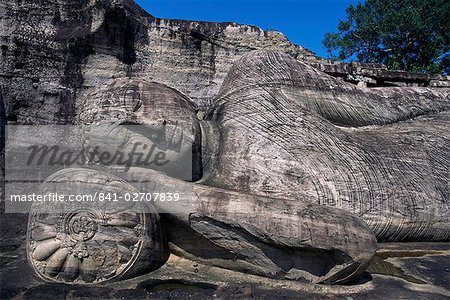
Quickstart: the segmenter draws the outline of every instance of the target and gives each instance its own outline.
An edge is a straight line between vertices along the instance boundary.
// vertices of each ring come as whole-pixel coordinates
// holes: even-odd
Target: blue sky
[[[336,31],[338,20],[345,18],[345,9],[351,4],[356,4],[362,0],[282,0],[278,1],[270,0],[230,0],[226,1],[220,0],[134,0],[143,8],[156,17],[163,18],[180,19],[204,21],[231,21],[243,24],[256,25],[264,29],[271,29],[281,31],[292,41],[307,48],[322,57],[326,57],[326,52],[321,43],[326,32]]]

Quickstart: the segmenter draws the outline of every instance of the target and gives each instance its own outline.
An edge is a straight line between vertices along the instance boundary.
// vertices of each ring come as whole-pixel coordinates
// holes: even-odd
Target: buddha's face
[[[196,115],[196,107],[188,98],[164,85],[129,79],[109,81],[90,94],[87,98],[86,104],[80,117],[82,123],[91,125],[85,135],[85,146],[99,158],[109,156],[103,152],[109,153],[111,158],[115,154],[119,159],[122,152],[128,168],[133,167],[149,168],[161,171],[171,176],[186,180],[197,180],[199,169],[200,126]],[[121,165],[117,158],[111,165]],[[106,160],[99,162],[105,164]]]

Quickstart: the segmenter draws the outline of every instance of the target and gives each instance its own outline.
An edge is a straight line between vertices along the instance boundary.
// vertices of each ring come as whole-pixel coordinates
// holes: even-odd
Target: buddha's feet
[[[138,202],[129,202],[117,198],[126,193],[131,193],[136,191],[132,186],[121,179],[100,171],[85,169],[65,169],[50,176],[43,185],[40,194],[56,193],[79,198],[84,197],[86,201],[43,202],[34,204],[29,217],[27,244],[27,254],[29,262],[37,275],[45,281],[87,284],[126,279],[157,269],[165,263],[168,256],[163,243],[158,213]]]

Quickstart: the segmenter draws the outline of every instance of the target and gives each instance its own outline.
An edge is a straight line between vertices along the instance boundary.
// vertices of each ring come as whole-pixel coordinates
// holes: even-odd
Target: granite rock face
[[[51,205],[34,205],[28,229],[27,250],[30,263],[37,274],[45,280],[81,284],[99,283],[120,280],[150,272],[163,265],[168,254],[162,241],[167,241],[171,252],[192,260],[229,269],[276,279],[287,279],[327,284],[345,283],[354,279],[366,269],[377,248],[375,237],[369,227],[359,218],[348,212],[311,203],[293,202],[280,199],[258,196],[181,181],[148,169],[132,168],[127,172],[102,171],[85,169],[67,169],[56,173],[44,183],[45,192],[82,192],[92,191],[117,193],[121,195],[132,192],[149,192],[168,193],[176,189],[193,191],[189,199],[184,195],[179,205],[184,206],[174,213],[173,203],[161,201],[152,202],[155,211],[148,211],[140,217],[134,206],[136,202],[91,204],[82,206],[65,204],[58,207]],[[61,188],[61,182],[70,183],[70,190]],[[156,211],[161,214],[161,222]]]
[[[59,1],[13,1],[8,0],[1,3],[0,21],[1,63],[0,78],[4,91],[8,121],[23,124],[74,123],[80,99],[84,91],[107,79],[118,77],[137,77],[166,84],[188,95],[204,108],[210,103],[232,63],[239,55],[250,50],[266,48],[285,51],[296,57],[314,58],[313,53],[288,41],[281,33],[267,32],[253,26],[240,25],[233,23],[213,23],[169,20],[155,18],[141,9],[132,0],[73,1],[69,0]]]
[[[144,11],[131,0],[66,0],[60,1],[48,0],[37,2],[30,0],[19,1],[7,0],[2,2],[0,13],[0,40],[1,46],[0,65],[0,83],[3,87],[8,121],[19,124],[60,124],[75,123],[83,97],[90,89],[106,79],[122,77],[134,77],[162,83],[178,90],[188,96],[204,111],[209,107],[231,65],[244,53],[260,49],[281,51],[333,76],[355,83],[360,82],[374,86],[393,85],[406,85],[448,87],[448,79],[444,77],[389,71],[380,65],[336,63],[319,58],[313,52],[292,43],[281,32],[265,31],[257,27],[232,23],[214,23],[163,19],[157,18]]]
[[[285,278],[324,283],[340,283],[352,280],[366,268],[376,249],[373,231],[379,240],[391,241],[434,240],[448,240],[450,232],[447,207],[446,178],[448,110],[450,93],[448,89],[412,88],[389,88],[367,89],[343,82],[296,60],[287,54],[273,51],[254,51],[240,58],[230,70],[215,101],[203,120],[196,119],[196,106],[184,95],[161,84],[135,79],[118,79],[107,81],[87,95],[80,116],[80,122],[89,125],[102,125],[99,130],[90,128],[84,135],[86,147],[117,147],[130,154],[136,145],[152,144],[158,135],[167,142],[164,149],[169,150],[175,145],[192,144],[194,151],[193,164],[198,166],[193,183],[167,176],[148,168],[132,167],[127,170],[109,166],[100,171],[67,169],[62,172],[68,183],[81,176],[96,185],[99,178],[107,178],[106,183],[121,178],[130,184],[124,190],[169,192],[174,190],[192,191],[178,212],[173,212],[172,203],[154,202],[155,210],[164,216],[163,227],[172,252],[185,257],[230,269],[247,272],[272,278]],[[33,246],[34,239],[31,235],[28,249],[34,265],[38,264]],[[157,241],[160,223],[156,222],[149,230]],[[174,160],[188,148],[180,146],[170,159]],[[95,256],[99,249],[90,246],[87,252]],[[89,210],[93,216],[103,214],[94,208]],[[176,130],[167,129],[165,124],[176,124]],[[361,220],[351,213],[358,215],[366,221],[370,228]],[[110,280],[100,276],[95,282]],[[107,240],[115,240],[115,236],[107,236]],[[41,273],[48,275],[46,266]],[[99,229],[108,224],[97,224]],[[81,283],[89,283],[81,277]]]
[[[255,194],[338,207],[353,212],[366,220],[379,240],[387,241],[418,240],[447,240],[450,236],[448,185],[449,155],[449,124],[450,90],[426,88],[360,88],[327,75],[283,53],[256,51],[244,56],[232,67],[215,102],[204,120],[213,126],[218,126],[219,146],[206,160],[203,183],[245,191]]]
[[[129,39],[135,30],[137,35],[139,31],[137,23],[126,15],[133,15],[137,19],[150,16],[131,1],[42,1],[38,3],[34,1],[6,1],[1,4],[1,75],[8,121],[23,124],[64,124],[73,123],[76,112],[76,93],[84,81],[80,67],[94,50],[93,40],[97,40],[95,45],[106,54],[126,63],[133,61],[134,40]],[[131,30],[129,35],[124,34]]]
[[[233,23],[211,23],[158,19],[145,12],[130,0],[52,1],[8,1],[1,5],[1,57],[0,84],[5,106],[4,119],[10,124],[69,124],[100,125],[101,130],[87,130],[83,135],[82,146],[116,147],[131,152],[135,144],[152,144],[158,136],[163,137],[163,151],[171,151],[171,160],[176,161],[187,153],[191,156],[190,179],[180,176],[186,166],[180,164],[167,176],[151,168],[132,167],[126,170],[109,166],[94,169],[67,169],[54,174],[46,180],[43,190],[51,192],[53,183],[68,183],[74,193],[102,190],[124,193],[179,190],[189,191],[188,204],[175,213],[167,203],[154,203],[149,214],[126,207],[96,206],[51,208],[43,214],[37,204],[30,215],[27,242],[28,258],[36,273],[44,280],[80,283],[96,283],[127,278],[155,270],[167,261],[167,249],[187,258],[226,268],[279,279],[283,278],[331,284],[351,281],[365,270],[376,250],[376,238],[382,241],[448,240],[450,236],[448,196],[449,140],[448,136],[450,95],[447,78],[388,71],[383,66],[331,63],[316,57],[313,53],[288,41],[282,34]]]
[[[137,160],[127,169],[115,164],[104,164],[93,169],[64,169],[49,177],[44,184],[44,192],[76,194],[117,193],[120,200],[110,210],[102,203],[64,205],[56,206],[52,204],[34,205],[30,219],[27,249],[32,266],[43,279],[77,283],[96,283],[124,278],[128,274],[138,275],[151,270],[160,263],[165,255],[164,247],[154,247],[167,240],[171,251],[187,258],[226,268],[274,278],[284,278],[330,284],[348,282],[363,272],[376,251],[376,240],[370,228],[360,219],[346,211],[317,204],[258,195],[235,189],[212,187],[201,181],[203,176],[202,155],[189,156],[195,177],[188,181],[180,176],[185,166],[177,160],[186,157],[185,152],[212,153],[220,146],[220,136],[214,133],[211,122],[206,123],[196,118],[195,105],[185,96],[163,85],[134,79],[115,79],[101,85],[86,97],[85,110],[80,114],[81,122],[90,125],[83,135],[85,149],[96,149],[99,156],[103,153],[133,153],[137,145],[155,145],[165,149],[166,156],[176,168],[163,174],[153,167],[142,167]],[[133,208],[134,202],[126,202],[126,194],[143,193],[167,194],[181,191],[180,202],[160,201],[146,202],[155,207],[146,213],[151,215],[152,222],[139,221]],[[65,261],[70,261],[80,269],[67,280]],[[141,257],[140,250],[149,262],[137,260],[133,256]],[[127,260],[119,259],[130,246]],[[138,227],[144,229],[144,234],[134,236]],[[80,258],[79,249],[84,249],[84,256]],[[100,258],[100,265],[92,264]],[[81,238],[79,231],[86,233]],[[177,124],[173,128],[167,124]]]
[[[357,300],[372,299],[440,299],[445,300],[450,297],[448,277],[449,273],[448,267],[449,247],[448,243],[396,243],[392,244],[381,244],[376,256],[369,268],[370,275],[366,273],[364,279],[349,285],[322,285],[303,283],[291,280],[276,280],[215,267],[185,259],[172,255],[163,267],[151,273],[129,280],[97,286],[50,284],[33,277],[27,264],[24,247],[5,250],[0,276],[2,284],[0,298],[5,299],[36,299],[43,298],[51,300],[66,299],[165,299],[211,299],[215,298],[226,299],[318,299],[353,299]]]
[[[142,208],[143,203],[130,202],[126,203],[108,202],[96,202],[90,205],[79,205],[79,203],[40,203],[34,204],[33,211],[29,217],[27,244],[28,259],[35,272],[43,280],[53,282],[90,283],[97,283],[109,280],[122,280],[153,271],[165,263],[169,254],[163,239],[159,216],[155,211]],[[118,191],[131,193],[136,192],[134,188],[119,178],[86,169],[68,169],[53,174],[41,188],[40,193],[64,192],[63,186],[75,185],[77,193],[109,193]]]
[[[4,183],[5,175],[5,158],[4,160],[5,152],[5,133],[6,117],[3,96],[2,90],[0,87],[0,195],[1,199],[4,199],[4,187],[5,181]],[[0,207],[0,212],[3,212],[3,207]]]
[[[304,61],[325,72],[348,81],[382,85],[386,82],[419,85],[449,86],[446,78],[398,72],[389,72],[381,66],[370,65],[360,66],[332,62],[316,57],[314,53],[289,41],[283,34],[273,31],[264,31],[258,27],[228,23],[215,23],[162,19],[153,17],[130,0],[40,1],[38,5],[33,1],[19,1],[8,0],[1,3],[0,20],[1,65],[0,82],[3,86],[8,120],[20,124],[66,124],[75,122],[83,95],[103,80],[120,77],[134,77],[162,83],[178,90],[193,99],[201,110],[206,110],[217,93],[228,70],[236,59],[246,52],[261,49],[282,51],[297,59]]]

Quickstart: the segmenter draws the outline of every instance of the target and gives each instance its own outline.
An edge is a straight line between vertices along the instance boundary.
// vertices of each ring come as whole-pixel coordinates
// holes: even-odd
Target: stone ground
[[[26,260],[24,241],[25,219],[8,222],[6,215],[2,215],[0,254],[0,299],[108,299],[248,299],[364,299],[450,299],[450,243],[412,243],[380,244],[378,252],[368,270],[358,281],[348,285],[334,286],[317,285],[284,280],[273,280],[262,277],[245,274],[208,266],[181,258],[172,255],[166,265],[157,271],[126,281],[89,287],[45,283],[33,276]],[[16,223],[14,230],[4,224]]]

